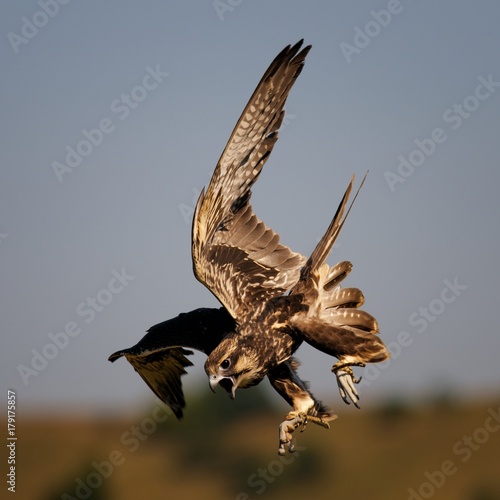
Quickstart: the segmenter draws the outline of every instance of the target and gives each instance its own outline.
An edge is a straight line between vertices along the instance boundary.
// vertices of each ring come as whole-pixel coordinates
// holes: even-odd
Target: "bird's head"
[[[223,340],[212,352],[207,359],[205,366],[205,370],[208,376],[211,389],[215,391],[216,386],[219,385],[234,399],[236,389],[250,387],[259,383],[265,375],[263,368],[260,364],[257,356],[255,350],[250,347],[252,343],[235,335],[230,335]]]

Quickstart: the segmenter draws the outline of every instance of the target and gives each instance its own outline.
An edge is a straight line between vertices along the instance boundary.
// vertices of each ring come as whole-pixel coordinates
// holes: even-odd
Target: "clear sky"
[[[0,22],[2,73],[1,79],[0,288],[2,349],[0,366],[2,385],[18,391],[18,405],[134,405],[153,396],[125,360],[113,365],[106,360],[110,352],[136,344],[148,327],[181,312],[218,303],[192,275],[190,256],[190,220],[194,199],[207,181],[241,111],[271,60],[286,45],[302,38],[314,46],[287,103],[287,117],[274,151],[253,191],[255,212],[281,235],[282,242],[308,255],[328,224],[352,173],[370,174],[329,261],[352,260],[354,268],[346,283],[364,290],[367,310],[378,318],[383,338],[395,355],[389,364],[366,371],[361,391],[365,399],[404,395],[418,395],[449,389],[462,396],[479,396],[497,391],[500,383],[500,333],[498,328],[500,141],[500,4],[495,1],[292,1],[206,0],[167,2],[163,1],[10,2],[2,7]],[[311,381],[314,392],[335,407],[340,404],[330,358],[309,348],[300,348],[301,376]],[[186,381],[188,387],[207,386],[201,354]]]

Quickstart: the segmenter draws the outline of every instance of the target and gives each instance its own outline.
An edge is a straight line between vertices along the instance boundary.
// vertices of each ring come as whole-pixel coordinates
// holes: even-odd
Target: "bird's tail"
[[[307,306],[306,311],[300,312],[291,318],[291,324],[301,335],[304,340],[316,348],[339,359],[338,366],[363,365],[367,363],[375,363],[384,361],[390,357],[385,345],[379,336],[379,325],[375,318],[366,311],[359,309],[364,302],[364,296],[358,288],[341,288],[340,284],[349,273],[352,267],[351,263],[344,261],[330,268],[326,263],[310,275],[300,294],[302,304]]]
[[[345,260],[332,267],[325,263],[365,179],[366,174],[346,212],[347,203],[352,190],[354,175],[352,178],[340,203],[335,215],[326,232],[317,245],[301,272],[300,280],[291,292],[292,295],[301,295],[302,303],[307,306],[307,312],[299,313],[293,320],[294,325],[301,331],[305,340],[317,348],[335,356],[341,360],[350,361],[354,364],[383,361],[389,357],[386,347],[376,334],[380,331],[376,320],[371,314],[359,309],[364,303],[363,293],[357,288],[341,288],[341,283],[351,271],[353,265]]]
[[[352,287],[341,288],[341,283],[352,269],[352,264],[346,260],[330,267],[325,263],[311,275],[302,289],[302,300],[308,307],[307,316],[335,326],[348,327],[371,333],[379,333],[379,327],[375,318],[370,314],[360,309],[364,302],[364,295],[360,289]]]
[[[340,203],[334,216],[327,230],[315,248],[301,271],[301,276],[296,288],[300,288],[319,267],[324,263],[330,252],[349,214],[353,204],[357,197],[360,190],[363,185],[368,173],[367,171],[347,211],[344,215],[349,197],[351,193],[355,177],[354,174],[352,177]]]

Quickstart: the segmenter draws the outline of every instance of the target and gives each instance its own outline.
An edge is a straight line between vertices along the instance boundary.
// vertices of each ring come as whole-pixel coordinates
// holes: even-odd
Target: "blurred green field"
[[[383,500],[433,498],[438,499],[491,500],[500,498],[500,400],[468,403],[442,398],[411,405],[401,400],[388,401],[377,407],[367,407],[360,411],[350,407],[342,408],[329,431],[309,423],[305,433],[297,433],[297,452],[284,458],[277,455],[277,427],[287,410],[284,406],[278,411],[267,402],[265,392],[254,389],[231,401],[222,394],[204,396],[195,401],[189,401],[185,420],[179,424],[159,403],[127,418],[100,414],[92,417],[69,417],[62,415],[21,415],[18,424],[17,475],[17,498],[43,500],[86,498],[94,500],[171,499],[326,499],[339,498]]]

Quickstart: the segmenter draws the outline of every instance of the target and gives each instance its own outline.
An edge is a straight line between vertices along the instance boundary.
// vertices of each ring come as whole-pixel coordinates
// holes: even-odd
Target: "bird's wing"
[[[208,355],[220,342],[223,338],[235,328],[235,322],[224,308],[217,309],[201,308],[187,313],[183,313],[176,317],[158,324],[150,328],[145,336],[133,347],[116,352],[108,358],[113,362],[123,356],[127,359],[155,394],[172,409],[177,418],[182,418],[185,402],[182,387],[181,376],[186,373],[185,368],[193,364],[186,356],[194,353],[185,347],[196,349]]]
[[[193,352],[179,347],[174,347],[170,348],[166,348],[146,354],[139,355],[129,354],[124,354],[126,358],[137,372],[159,399],[169,406],[178,419],[182,418],[185,405],[185,400],[182,388],[181,376],[187,373],[185,367],[192,366],[192,362],[185,356],[193,354]]]
[[[292,319],[291,323],[303,340],[315,348],[340,360],[348,360],[353,364],[375,363],[385,361],[389,356],[387,349],[375,330],[367,330],[367,323],[375,323],[374,317],[363,311],[354,312],[343,310],[335,320],[321,320],[314,318],[309,318],[302,314],[297,315]]]
[[[206,192],[201,193],[194,214],[192,233],[192,253],[194,273],[198,280],[208,287],[237,321],[247,314],[249,304],[261,303],[292,288],[299,278],[299,272],[305,261],[304,257],[279,243],[279,236],[256,217],[249,202],[252,186],[257,179],[278,138],[278,130],[283,120],[285,102],[293,84],[300,73],[310,46],[301,49],[302,40],[292,47],[288,46],[275,58],[265,73],[241,115],[220,158]]]
[[[353,174],[335,214],[328,228],[323,236],[318,243],[305,265],[301,270],[300,278],[291,293],[303,293],[303,291],[315,285],[315,281],[314,277],[327,258],[337,239],[354,203],[365,181],[368,171],[363,178],[348,208],[347,205],[352,189],[355,177]],[[344,214],[347,207],[347,212]]]
[[[351,263],[344,261],[330,268],[325,262],[341,230],[367,175],[365,175],[349,206],[347,204],[353,186],[354,175],[348,186],[329,227],[317,245],[301,272],[300,279],[291,292],[292,296],[298,296],[307,308],[302,308],[290,318],[290,323],[305,341],[321,351],[341,359],[349,359],[354,362],[379,362],[387,359],[388,353],[383,343],[378,336],[379,329],[377,321],[371,314],[358,308],[364,304],[364,296],[358,288],[341,288],[340,284],[352,269]]]

